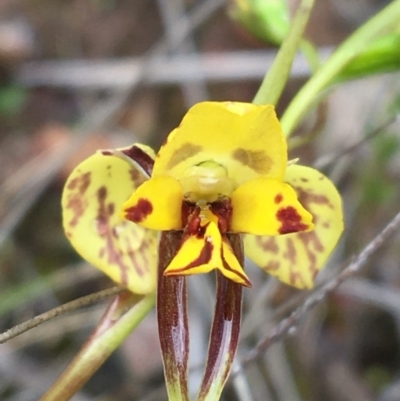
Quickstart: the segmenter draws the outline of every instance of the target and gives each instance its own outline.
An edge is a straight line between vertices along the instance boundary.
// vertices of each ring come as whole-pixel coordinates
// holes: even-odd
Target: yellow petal
[[[318,171],[308,167],[292,165],[287,168],[285,179],[296,191],[302,204],[312,214],[315,227],[313,231],[303,233],[296,233],[273,237],[246,235],[244,240],[245,244],[245,251],[248,257],[267,272],[275,276],[283,282],[298,288],[311,288],[316,274],[323,266],[337,243],[343,230],[343,219],[341,198],[332,182]]]
[[[182,219],[181,214],[183,195],[182,187],[176,180],[168,176],[160,176],[151,179],[140,186],[133,194],[130,199],[123,204],[122,209],[121,216],[146,228],[157,230],[173,230],[182,228]]]
[[[184,239],[180,249],[163,274],[168,276],[179,275],[190,275],[207,273],[215,269],[220,270],[223,275],[232,280],[240,284],[251,287],[250,281],[237,260],[227,239],[222,240],[217,224],[210,222],[204,226],[204,231],[203,235],[192,235],[188,236]]]
[[[250,233],[256,235],[276,235],[311,230],[313,227],[311,214],[305,210],[298,200],[296,193],[289,185],[278,180],[272,179],[265,177],[259,177],[245,183],[235,190],[231,196],[232,208],[231,231],[236,232]]]
[[[227,169],[227,177],[233,180],[235,187],[247,181],[260,175],[266,175],[272,178],[282,179],[286,168],[287,158],[286,142],[272,105],[257,105],[235,102],[203,102],[197,104],[190,109],[183,119],[179,127],[172,132],[158,154],[154,165],[153,176],[168,174],[178,180],[185,176],[188,169],[206,162],[213,162]]]
[[[178,252],[164,272],[165,275],[188,275],[206,273],[222,265],[221,255],[222,239],[217,225],[213,222],[209,222],[204,228],[204,235],[190,235],[185,238]]]
[[[130,164],[120,158],[99,152],[84,161],[73,170],[65,185],[62,197],[63,219],[63,225],[67,236],[78,253],[90,263],[97,267],[109,276],[116,282],[125,286],[135,293],[144,294],[154,291],[156,280],[156,267],[157,233],[120,218],[118,213],[124,202],[146,178]]]

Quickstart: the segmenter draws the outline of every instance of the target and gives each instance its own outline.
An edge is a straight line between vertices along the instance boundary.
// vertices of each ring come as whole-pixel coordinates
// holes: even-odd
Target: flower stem
[[[143,319],[153,307],[155,302],[155,295],[151,294],[144,297],[126,291],[117,295],[110,304],[98,325],[78,354],[63,373],[53,385],[42,397],[39,401],[67,401],[86,383],[110,355],[125,339]]]
[[[293,19],[289,33],[279,50],[272,66],[266,75],[253,101],[254,104],[277,104],[289,76],[292,63],[300,43],[304,30],[309,18],[314,2],[314,0],[302,0]]]
[[[243,286],[232,281],[224,277],[221,273],[217,272],[217,286],[216,303],[213,323],[211,331],[207,362],[203,379],[197,401],[215,401],[219,400],[222,390],[230,372],[237,347],[240,330],[241,314],[242,292]],[[229,238],[236,257],[243,267],[244,261],[242,240],[239,234],[230,234]]]
[[[179,249],[181,242],[182,232],[169,231],[161,233],[159,248],[158,284],[157,297],[157,312],[159,336],[164,366],[164,371],[169,401],[189,401],[188,388],[188,368],[189,346],[189,335],[187,311],[187,303],[186,280],[185,276],[171,277],[164,277],[164,271]]]
[[[396,27],[400,18],[400,0],[395,0],[380,12],[373,17],[350,36],[347,40],[343,42],[307,83],[303,87],[297,94],[282,117],[281,122],[283,130],[286,136],[290,135],[294,129],[304,116],[318,100],[322,93],[327,87],[343,69],[346,65],[365,49],[374,39]]]

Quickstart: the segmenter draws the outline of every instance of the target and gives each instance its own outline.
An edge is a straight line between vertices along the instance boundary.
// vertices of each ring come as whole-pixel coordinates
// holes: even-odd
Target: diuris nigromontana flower
[[[180,230],[183,234],[180,248],[165,271],[164,275],[187,275],[205,273],[217,268],[227,278],[245,286],[251,286],[249,278],[236,258],[229,240],[229,234],[243,235],[246,255],[257,265],[283,282],[298,288],[312,288],[315,275],[321,268],[335,246],[343,229],[341,198],[332,182],[317,170],[287,162],[287,144],[273,106],[234,102],[202,102],[193,106],[184,117],[180,125],[170,134],[157,155],[148,146],[137,144],[125,149],[101,150],[77,166],[66,183],[62,199],[64,229],[73,246],[86,260],[135,293],[144,294],[154,291],[156,284],[157,247],[158,231]]]

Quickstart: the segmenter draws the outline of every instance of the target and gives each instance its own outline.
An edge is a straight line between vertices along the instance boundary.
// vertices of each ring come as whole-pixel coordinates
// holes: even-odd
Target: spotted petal
[[[322,268],[336,244],[343,230],[343,220],[341,198],[332,182],[316,170],[304,166],[292,165],[287,168],[285,179],[295,190],[302,205],[312,214],[315,227],[313,231],[307,232],[295,233],[274,237],[246,235],[244,240],[246,255],[268,273],[275,276],[283,282],[298,288],[311,288],[316,274]]]
[[[313,229],[312,216],[301,204],[297,198],[296,192],[287,184],[281,181],[263,176],[249,181],[243,184],[234,191],[231,198],[232,208],[231,230],[234,232],[240,232],[258,235],[274,235],[291,233],[303,231],[309,231]]]
[[[119,211],[123,203],[147,178],[129,160],[122,158],[110,151],[98,151],[75,168],[68,179],[62,197],[63,219],[63,225],[67,236],[78,253],[90,263],[97,267],[109,276],[116,282],[125,286],[135,293],[143,294],[154,291],[156,279],[156,249],[157,233],[120,218]]]
[[[151,179],[140,186],[124,204],[123,203],[121,216],[144,227],[156,230],[176,230],[182,228],[182,219],[181,215],[182,207],[183,191],[181,186],[174,178],[167,176],[160,176]]]
[[[282,179],[286,168],[287,158],[286,142],[272,105],[257,105],[235,102],[202,102],[193,106],[184,117],[179,127],[170,134],[167,141],[161,148],[154,165],[153,176],[169,174],[178,181],[187,174],[188,169],[206,162],[213,162],[227,169],[227,177],[233,181],[235,187],[247,181],[260,175],[265,175],[271,178]]]

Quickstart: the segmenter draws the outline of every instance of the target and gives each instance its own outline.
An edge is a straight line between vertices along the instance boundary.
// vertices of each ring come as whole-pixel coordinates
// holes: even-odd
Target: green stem
[[[395,0],[361,27],[349,37],[346,41],[342,43],[311,79],[306,83],[293,100],[282,117],[281,122],[283,130],[288,137],[300,121],[318,99],[321,94],[350,61],[363,51],[367,45],[379,35],[384,33],[395,25],[398,21],[400,17],[400,0]]]
[[[279,50],[272,66],[266,75],[253,101],[254,104],[276,104],[278,101],[282,93],[289,76],[291,67],[302,37],[304,30],[309,18],[314,2],[314,0],[302,0],[293,19],[289,33]]]
[[[110,355],[126,338],[143,319],[153,307],[155,303],[155,294],[148,295],[141,299],[141,297],[125,292],[116,296],[108,308],[97,327],[78,354],[59,378],[39,401],[67,401],[75,394],[98,369]]]

